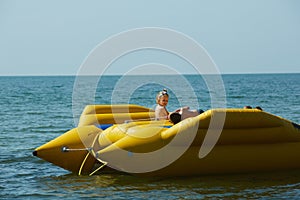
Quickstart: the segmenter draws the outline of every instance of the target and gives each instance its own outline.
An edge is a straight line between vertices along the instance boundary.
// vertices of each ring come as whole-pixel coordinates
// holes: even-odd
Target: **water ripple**
[[[98,176],[78,176],[53,165],[33,156],[32,152],[35,148],[73,128],[72,99],[73,83],[76,77],[0,77],[0,165],[1,170],[0,177],[0,199],[78,199],[82,198],[95,199],[211,199],[275,199],[288,198],[293,199],[300,196],[300,171],[291,171],[283,173],[231,175],[223,176],[211,176],[180,178],[144,178],[120,174],[102,174]],[[300,74],[272,74],[268,75],[223,75],[226,90],[228,107],[261,106],[265,111],[270,112],[296,122],[300,122],[299,102],[300,92]],[[155,103],[155,94],[160,91],[162,86],[157,84],[147,84],[136,89],[130,99],[130,103],[140,104],[152,108]],[[99,83],[96,95],[96,102],[103,104],[112,102],[110,98],[115,84],[119,77],[112,77],[103,77]],[[210,108],[210,93],[204,82],[196,76],[188,76],[187,78],[194,87],[200,106],[205,110]],[[167,76],[163,79],[170,79],[170,83],[174,84],[183,94],[174,94],[170,91],[170,101],[168,106],[170,110],[177,108],[182,99],[192,97],[171,77]],[[127,103],[120,97],[117,101],[123,103]]]

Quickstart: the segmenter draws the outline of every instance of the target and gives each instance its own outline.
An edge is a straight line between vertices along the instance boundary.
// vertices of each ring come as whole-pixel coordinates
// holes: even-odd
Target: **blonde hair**
[[[169,96],[167,91],[168,90],[164,88],[164,89],[157,94],[156,99],[156,103],[158,103],[159,99],[164,96],[170,97]]]

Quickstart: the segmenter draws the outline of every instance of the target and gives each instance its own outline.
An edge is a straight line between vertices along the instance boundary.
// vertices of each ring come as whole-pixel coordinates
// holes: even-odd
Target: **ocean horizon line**
[[[197,74],[193,73],[175,74],[134,74],[126,75],[125,73],[125,76],[175,76],[182,75],[186,76],[195,75],[260,75],[285,74],[300,74],[300,72],[252,72],[247,72],[239,73],[241,72],[238,72],[234,73],[230,73],[210,74]],[[85,76],[89,77],[94,76],[99,76],[94,74],[87,75],[67,74],[22,74],[0,74],[0,77],[73,77],[80,76],[85,77]],[[124,74],[103,74],[105,75],[100,75],[103,76],[124,76]]]

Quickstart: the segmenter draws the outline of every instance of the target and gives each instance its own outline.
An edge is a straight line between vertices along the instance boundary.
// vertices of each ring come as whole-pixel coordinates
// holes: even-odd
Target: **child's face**
[[[163,96],[159,98],[158,103],[158,104],[162,106],[166,106],[168,103],[168,96]]]

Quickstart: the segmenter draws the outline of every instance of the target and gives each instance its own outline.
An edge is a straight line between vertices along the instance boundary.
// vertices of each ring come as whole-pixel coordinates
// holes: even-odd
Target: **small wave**
[[[237,99],[241,99],[246,97],[242,95],[230,95],[228,96],[226,97],[228,98]]]

